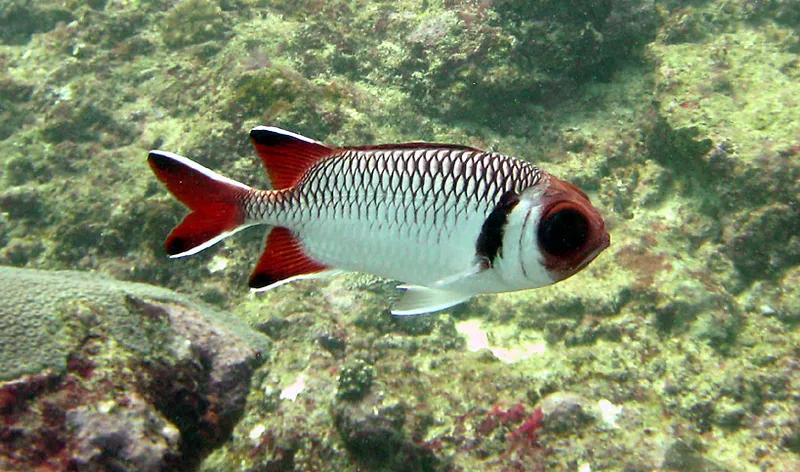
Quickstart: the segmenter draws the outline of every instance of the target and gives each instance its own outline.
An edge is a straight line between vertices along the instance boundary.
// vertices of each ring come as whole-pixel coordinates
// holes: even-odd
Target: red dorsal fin
[[[328,267],[316,262],[305,254],[300,243],[289,229],[281,227],[274,227],[268,235],[264,251],[249,280],[249,286],[254,289],[268,289],[304,275],[310,275],[328,269]]]
[[[259,126],[252,129],[250,133],[251,140],[265,165],[274,189],[282,189],[294,186],[297,182],[312,165],[321,159],[333,153],[333,149],[311,139],[279,128]]]

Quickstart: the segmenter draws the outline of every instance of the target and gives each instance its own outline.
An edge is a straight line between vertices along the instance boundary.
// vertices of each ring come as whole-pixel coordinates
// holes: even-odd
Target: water
[[[797,204],[800,158],[800,75],[798,2],[511,2],[212,1],[11,1],[0,5],[0,264],[27,270],[3,269],[0,303],[0,470],[654,470],[799,470],[800,230]],[[441,314],[402,319],[388,315],[396,284],[359,273],[294,283],[264,294],[250,295],[246,281],[261,252],[263,230],[249,229],[191,258],[167,259],[161,242],[185,213],[152,175],[144,157],[153,147],[178,152],[246,184],[265,189],[269,182],[246,136],[252,126],[279,126],[332,145],[433,141],[469,145],[524,158],[585,190],[605,217],[612,245],[580,273],[549,288],[481,297]],[[116,285],[111,279],[151,284],[185,293],[189,299],[134,285]],[[43,274],[32,270],[77,270],[85,275]]]

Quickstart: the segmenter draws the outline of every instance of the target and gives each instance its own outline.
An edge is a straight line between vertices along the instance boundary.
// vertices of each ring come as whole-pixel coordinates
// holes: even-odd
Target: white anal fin
[[[472,295],[413,285],[402,285],[397,287],[406,291],[392,308],[391,313],[398,316],[413,316],[443,310],[468,300]]]

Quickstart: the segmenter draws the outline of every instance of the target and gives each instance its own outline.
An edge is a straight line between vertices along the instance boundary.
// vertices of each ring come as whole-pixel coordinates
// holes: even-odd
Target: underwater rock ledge
[[[188,470],[228,437],[244,408],[252,373],[268,356],[271,341],[231,316],[173,292],[150,285],[121,282],[81,272],[49,272],[0,266],[0,438],[0,470],[100,470],[133,471]]]

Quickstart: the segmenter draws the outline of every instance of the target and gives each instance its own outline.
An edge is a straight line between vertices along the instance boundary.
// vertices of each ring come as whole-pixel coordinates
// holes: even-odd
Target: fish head
[[[604,220],[585,193],[575,185],[547,174],[544,181],[522,192],[519,203],[509,216],[509,222],[504,239],[504,245],[510,250],[506,253],[518,260],[513,265],[510,260],[503,261],[506,269],[505,280],[516,279],[518,286],[525,285],[529,288],[548,285],[570,277],[585,267],[610,245],[610,236],[606,229]]]

